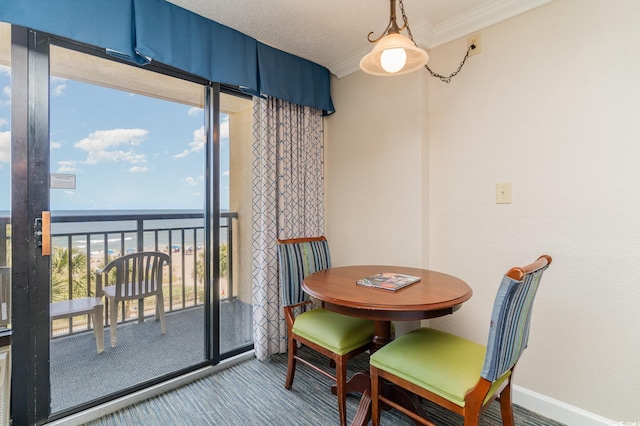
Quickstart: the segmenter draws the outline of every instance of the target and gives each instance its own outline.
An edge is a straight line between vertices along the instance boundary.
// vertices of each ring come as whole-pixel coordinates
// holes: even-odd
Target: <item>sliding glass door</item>
[[[56,413],[140,386],[169,374],[205,363],[208,358],[205,347],[205,304],[204,249],[207,244],[204,219],[205,193],[205,86],[56,46],[50,46],[50,137],[51,283],[51,305],[56,319],[51,321],[50,361],[51,411]],[[98,272],[112,261],[137,252],[161,252],[170,256],[171,263],[162,270],[162,307],[155,296],[119,302],[115,318],[105,304],[111,301],[104,298],[104,351],[97,346],[93,311],[77,313],[68,301],[86,303],[87,298],[102,297],[95,293]],[[165,313],[165,334],[155,316],[160,307]],[[116,335],[115,347],[110,337]]]
[[[249,217],[246,186],[251,123],[251,100],[220,93],[220,86],[153,65],[141,68],[113,60],[90,48],[58,40],[18,27],[13,28],[12,62],[20,76],[12,82],[12,114],[16,114],[10,146],[15,151],[11,162],[12,196],[12,252],[6,259],[21,259],[13,275],[14,310],[21,312],[12,349],[21,362],[14,364],[13,424],[42,423],[134,392],[250,348],[252,339],[250,262],[240,260],[251,246],[242,247],[251,227],[239,231],[239,216]],[[115,316],[107,307],[108,301],[96,291],[99,271],[116,259],[144,250],[165,253],[171,261],[162,271],[162,299],[146,298],[118,303]],[[3,166],[3,123],[0,115],[0,180],[7,166]],[[161,305],[165,314],[166,333],[155,316]],[[110,339],[113,329],[118,331],[115,346]]]

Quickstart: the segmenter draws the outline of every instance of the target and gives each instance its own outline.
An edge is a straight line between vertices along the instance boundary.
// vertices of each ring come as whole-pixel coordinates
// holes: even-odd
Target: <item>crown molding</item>
[[[555,1],[556,0],[493,0],[462,14],[434,26],[427,20],[419,21],[416,26],[412,26],[412,32],[418,45],[428,50],[508,19]],[[329,66],[330,72],[340,79],[359,70],[359,60],[369,52],[371,48],[365,48]]]
[[[370,52],[370,48],[362,49],[339,61],[327,67],[331,73],[340,79],[354,73],[359,70],[359,60],[363,57]]]
[[[438,24],[434,29],[430,48],[436,47],[467,35],[495,24],[532,10],[556,0],[494,0],[470,10],[469,11]]]

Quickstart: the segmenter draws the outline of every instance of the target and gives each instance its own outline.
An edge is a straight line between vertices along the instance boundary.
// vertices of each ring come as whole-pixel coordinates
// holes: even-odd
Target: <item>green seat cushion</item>
[[[445,332],[428,328],[421,328],[401,336],[374,353],[370,358],[370,363],[375,367],[393,374],[444,398],[462,407],[465,403],[465,394],[478,382],[483,365],[486,351],[485,346]],[[504,381],[508,375],[506,375],[492,385],[492,391]]]
[[[374,330],[374,325],[373,321],[348,316],[340,314],[320,308],[317,308],[303,313],[297,316],[292,329],[294,333],[302,337],[339,355],[343,355],[355,349],[371,342]]]

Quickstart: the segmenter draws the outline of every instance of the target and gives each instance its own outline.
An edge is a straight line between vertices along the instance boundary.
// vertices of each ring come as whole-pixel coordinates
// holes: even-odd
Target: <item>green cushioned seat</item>
[[[422,328],[403,335],[374,353],[370,359],[371,365],[400,377],[448,400],[462,407],[465,403],[465,395],[479,380],[485,357],[486,347],[482,345],[448,333],[428,328]],[[507,374],[493,385],[498,386],[507,378]]]
[[[370,343],[374,328],[373,322],[362,319],[339,314],[325,309],[317,308],[299,315],[295,320],[292,331],[296,334],[337,354],[342,355],[348,353],[357,348]]]

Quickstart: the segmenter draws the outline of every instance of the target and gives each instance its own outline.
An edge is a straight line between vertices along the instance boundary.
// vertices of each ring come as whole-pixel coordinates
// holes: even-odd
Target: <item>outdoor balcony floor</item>
[[[203,306],[166,313],[167,333],[162,335],[159,321],[148,317],[144,323],[130,322],[118,326],[117,345],[112,349],[110,342],[109,328],[105,327],[105,351],[98,355],[93,332],[85,332],[52,340],[50,346],[51,392],[51,408],[54,413],[82,404],[172,372],[190,367],[204,361],[204,327]],[[221,354],[252,343],[252,306],[239,301],[221,302],[220,346]]]

